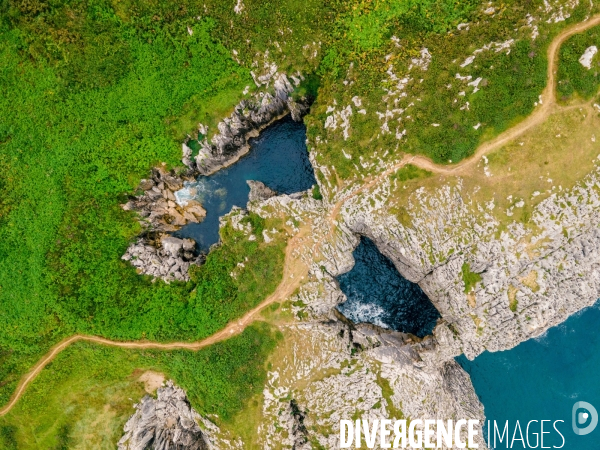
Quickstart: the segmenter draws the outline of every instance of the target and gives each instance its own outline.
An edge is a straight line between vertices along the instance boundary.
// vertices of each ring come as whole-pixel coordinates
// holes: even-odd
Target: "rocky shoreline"
[[[192,158],[192,149],[188,146],[189,140],[182,144],[183,163],[188,169],[181,174],[167,170],[162,166],[154,168],[150,178],[141,180],[137,190],[140,194],[130,196],[129,201],[122,206],[124,210],[135,212],[144,231],[135,242],[131,244],[122,258],[134,265],[139,273],[168,281],[189,281],[188,269],[191,265],[204,263],[205,255],[199,253],[193,240],[176,240],[170,234],[191,223],[200,223],[206,215],[206,211],[197,200],[178,200],[176,192],[182,189],[185,181],[194,181],[199,175],[207,176],[234,163],[250,151],[249,139],[258,136],[261,130],[289,114],[299,122],[308,111],[311,99],[305,98],[297,100],[293,99],[294,87],[285,74],[274,74],[273,79],[273,93],[261,91],[252,98],[243,100],[235,107],[231,115],[218,124],[218,133],[211,138],[205,137],[199,143],[201,147],[197,155]],[[253,181],[248,183],[251,188],[250,201],[262,200],[276,194],[261,183]],[[209,133],[205,126],[200,125],[201,134]],[[297,87],[301,80],[293,77]]]
[[[303,116],[307,113],[310,106],[310,98],[295,100],[292,96],[295,88],[285,74],[279,74],[274,77],[273,84],[274,94],[262,91],[250,99],[241,101],[234,109],[231,115],[218,124],[218,131],[210,140],[206,137],[199,141],[200,147],[198,154],[194,157],[192,149],[188,146],[189,140],[182,145],[183,157],[182,161],[188,168],[191,174],[209,175],[234,163],[249,151],[249,139],[258,136],[260,131],[289,114],[296,121],[301,121]],[[200,132],[204,135],[208,133],[207,127],[200,125]]]

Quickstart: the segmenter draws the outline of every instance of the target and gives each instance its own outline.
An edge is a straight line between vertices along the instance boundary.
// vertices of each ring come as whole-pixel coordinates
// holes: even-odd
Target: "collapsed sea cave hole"
[[[351,270],[337,277],[341,289],[348,299],[337,307],[340,312],[354,323],[371,323],[381,327],[412,334],[421,338],[431,334],[437,322],[441,315],[419,285],[408,280],[399,273],[392,261],[380,252],[374,242],[369,238],[362,236],[359,244],[353,252],[355,264]]]

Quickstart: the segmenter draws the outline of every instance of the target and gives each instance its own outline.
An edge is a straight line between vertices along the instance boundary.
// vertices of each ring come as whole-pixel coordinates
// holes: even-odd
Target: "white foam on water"
[[[390,328],[384,323],[383,318],[385,317],[386,311],[380,306],[376,304],[368,304],[357,301],[348,301],[340,305],[340,309],[344,315],[355,323],[370,323],[385,328]]]
[[[205,198],[212,193],[214,186],[211,186],[212,182],[202,179],[198,181],[185,181],[183,188],[173,193],[174,194],[177,204],[182,207],[186,206],[189,201],[193,200],[202,203]]]

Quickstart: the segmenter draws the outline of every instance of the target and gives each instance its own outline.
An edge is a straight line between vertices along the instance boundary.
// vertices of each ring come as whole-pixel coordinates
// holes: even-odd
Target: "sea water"
[[[259,137],[250,140],[250,151],[236,163],[209,176],[200,176],[194,183],[186,182],[183,190],[176,194],[180,199],[194,198],[200,202],[207,212],[205,219],[200,223],[189,224],[174,234],[174,236],[194,239],[201,250],[208,251],[211,245],[219,242],[219,217],[229,212],[235,206],[245,208],[250,190],[246,182],[248,180],[260,181],[281,195],[307,190],[316,183],[313,170],[309,160],[306,145],[306,128],[303,123],[294,121],[288,116],[261,131]]]
[[[355,264],[352,270],[337,277],[341,289],[347,297],[346,301],[338,306],[339,311],[355,323],[368,322],[382,327],[413,334],[420,337],[431,334],[440,314],[418,285],[407,280],[399,273],[392,262],[380,252],[372,241],[366,237],[362,237],[360,243],[353,253]]]
[[[582,436],[575,434],[572,428],[572,409],[576,401],[584,401],[592,404],[600,413],[600,301],[593,305],[570,317],[563,323],[550,329],[541,336],[522,343],[512,349],[498,352],[484,352],[473,361],[468,361],[463,355],[457,358],[458,363],[470,374],[476,393],[484,406],[486,418],[504,424],[508,419],[511,438],[514,432],[514,424],[518,419],[523,430],[529,421],[538,420],[538,424],[532,423],[531,427],[537,426],[539,432],[541,419],[553,421],[545,424],[545,430],[552,432],[544,438],[544,448],[560,448],[564,440],[552,429],[554,421],[564,420],[556,424],[566,443],[562,448],[566,450],[600,450],[600,425],[588,435]],[[576,425],[581,429],[589,424],[592,418],[590,414],[586,422]],[[500,444],[496,437],[496,449],[507,448],[504,444]],[[520,441],[511,448],[524,448]],[[493,427],[489,434],[493,445]],[[532,448],[534,441],[532,436],[530,445],[525,448]],[[487,428],[484,434],[487,439]]]

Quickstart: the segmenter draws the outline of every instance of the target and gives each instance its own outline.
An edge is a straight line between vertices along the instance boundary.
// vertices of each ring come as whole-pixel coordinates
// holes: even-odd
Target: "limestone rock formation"
[[[183,187],[183,180],[160,167],[152,170],[152,177],[141,181],[139,187],[144,192],[139,195],[131,197],[129,201],[122,207],[126,210],[132,210],[137,212],[141,219],[140,224],[155,231],[168,232],[176,231],[188,223],[196,223],[202,221],[206,214],[204,209],[197,201],[189,201],[184,204],[178,204],[174,193]]]
[[[372,206],[369,198],[360,199],[342,208],[341,213],[351,232],[368,236],[406,278],[419,284],[444,318],[436,328],[439,352],[444,352],[447,358],[463,353],[471,360],[485,350],[494,351],[509,349],[526,340],[544,333],[547,329],[564,321],[572,314],[594,303],[600,296],[600,280],[598,276],[600,255],[600,233],[597,226],[600,221],[600,196],[596,188],[600,185],[600,171],[596,170],[570,190],[554,194],[536,206],[531,216],[532,228],[515,221],[503,233],[498,233],[499,223],[491,214],[480,218],[471,212],[469,201],[461,186],[440,188],[435,194],[419,198],[419,210],[411,216],[413,226],[409,228],[399,223],[397,219]],[[462,272],[464,266],[482,279],[466,295]]]
[[[209,448],[209,439],[205,432],[199,427],[198,422],[202,417],[191,407],[184,391],[180,388],[174,385],[172,381],[168,381],[165,387],[157,389],[157,399],[147,396],[143,397],[140,403],[135,405],[136,411],[130,418],[124,428],[125,433],[118,443],[118,450],[204,450]]]
[[[247,183],[250,188],[249,198],[249,202],[263,201],[268,199],[277,195],[275,191],[269,188],[263,183],[259,181],[248,180]]]
[[[309,100],[307,99],[296,101],[291,97],[294,88],[285,74],[279,74],[274,77],[273,93],[262,91],[257,94],[253,99],[243,100],[237,105],[231,115],[218,124],[218,133],[213,136],[211,140],[204,138],[200,143],[201,147],[198,154],[193,159],[191,150],[184,142],[183,147],[183,163],[190,169],[191,173],[198,173],[204,175],[209,175],[235,162],[243,155],[249,151],[248,140],[252,137],[256,137],[261,130],[276,120],[291,112],[293,120],[299,121],[308,110]]]
[[[195,252],[196,244],[192,239],[180,239],[167,235],[163,235],[154,242],[151,243],[147,238],[142,238],[128,248],[122,259],[130,262],[133,266],[137,268],[139,273],[161,278],[167,281],[177,280],[180,281],[189,281],[188,268],[193,264],[197,265],[204,262],[205,256],[201,254],[196,256]]]
[[[174,280],[189,280],[187,273],[189,265],[202,263],[204,256],[194,257],[193,248],[174,251],[170,241],[161,239],[161,233],[173,232],[188,224],[201,222],[206,215],[205,209],[195,200],[178,201],[174,193],[184,188],[184,179],[160,167],[153,169],[151,178],[142,180],[138,188],[142,193],[130,197],[129,201],[123,205],[123,209],[136,211],[140,218],[140,223],[146,231],[137,242],[131,245],[122,259],[129,261],[142,273],[162,278],[167,281]],[[233,163],[243,155],[249,151],[248,139],[257,136],[260,131],[274,121],[289,113],[298,122],[308,110],[309,99],[294,100],[291,95],[294,89],[285,74],[279,74],[275,72],[269,74],[266,84],[273,82],[273,93],[262,91],[255,95],[254,99],[241,101],[231,115],[218,124],[219,133],[212,137],[211,142],[204,138],[198,155],[193,159],[191,149],[186,143],[182,144],[183,157],[182,161],[189,169],[185,176],[185,180],[193,180],[198,174],[209,175]],[[277,194],[259,182],[248,182],[251,188],[250,201],[265,200]],[[159,233],[158,239],[150,239],[146,236],[148,232]],[[199,129],[204,136],[208,132],[207,126],[200,124]]]

